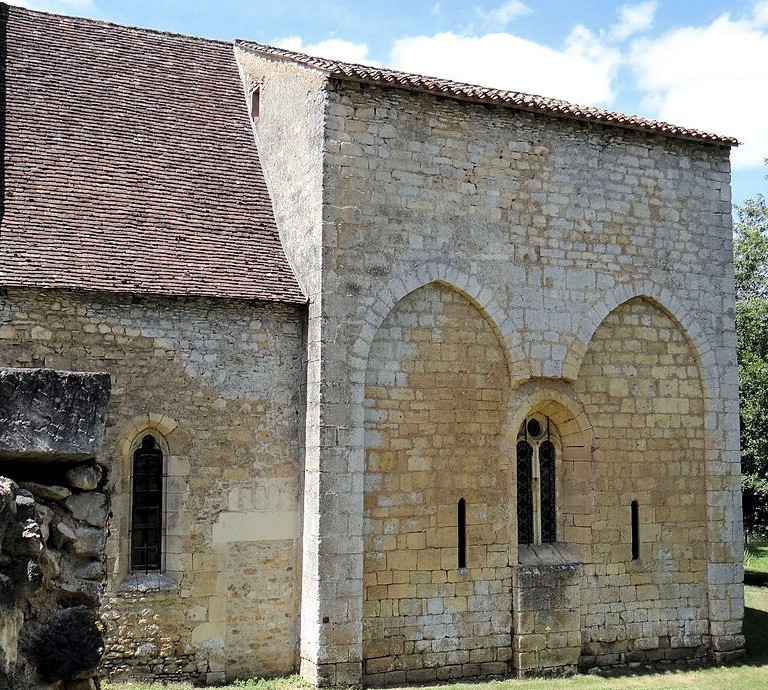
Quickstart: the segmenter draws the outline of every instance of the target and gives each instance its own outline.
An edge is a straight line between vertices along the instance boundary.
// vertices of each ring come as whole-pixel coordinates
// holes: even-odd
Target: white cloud
[[[726,13],[707,26],[676,29],[656,39],[644,39],[634,42],[630,57],[640,88],[647,92],[645,104],[657,118],[679,124],[737,137],[745,144],[734,151],[732,159],[735,168],[760,167],[768,153],[768,128],[765,123],[768,105],[768,28],[760,20],[768,4],[764,2],[756,6],[754,20],[734,20]]]
[[[273,39],[273,44],[286,49],[335,60],[372,65],[377,65],[368,58],[368,48],[365,44],[348,41],[343,39],[333,38],[304,45],[303,38],[296,36]]]
[[[755,4],[754,13],[754,23],[761,28],[768,28],[768,0],[764,0]]]
[[[395,43],[389,60],[393,67],[407,71],[449,78],[460,81],[548,96],[589,104],[609,103],[613,97],[611,82],[620,62],[620,54],[583,27],[578,27],[571,33],[563,50],[556,50],[508,33],[491,33],[476,37],[448,33],[399,39]]]
[[[628,5],[622,6],[619,10],[619,22],[611,26],[610,32],[610,36],[617,41],[624,41],[630,36],[648,30],[652,26],[657,8],[657,4],[656,0],[652,0],[633,5]]]
[[[477,8],[476,12],[481,18],[485,20],[501,26],[505,26],[511,21],[521,16],[531,13],[532,10],[521,0],[508,0],[494,10],[487,11]]]
[[[26,8],[28,9],[58,13],[67,13],[93,9],[95,7],[93,0],[8,0],[8,4]]]

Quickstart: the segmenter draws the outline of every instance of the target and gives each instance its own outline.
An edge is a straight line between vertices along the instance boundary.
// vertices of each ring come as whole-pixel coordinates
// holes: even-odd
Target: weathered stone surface
[[[50,580],[54,579],[60,574],[60,564],[61,554],[53,549],[47,547],[42,553],[40,557],[40,563],[44,576]]]
[[[61,501],[70,496],[72,492],[67,488],[63,486],[42,484],[35,482],[19,482],[19,486],[29,491],[37,498],[44,500],[52,501],[56,502]]]
[[[33,518],[35,514],[35,500],[33,495],[29,492],[22,489],[18,489],[15,501],[19,519],[26,519]]]
[[[107,497],[104,493],[91,491],[71,495],[63,503],[75,519],[85,522],[96,527],[104,527],[108,515],[109,509]]]
[[[73,571],[76,577],[88,580],[102,581],[106,573],[104,564],[102,560],[89,561],[87,564],[78,567]]]
[[[110,393],[110,380],[108,374],[63,372],[46,369],[0,369],[0,457],[15,458],[44,459],[48,460],[92,457],[103,442],[105,415]]]
[[[106,532],[102,529],[94,527],[79,527],[74,530],[75,537],[71,544],[72,551],[80,556],[99,557],[103,554],[106,543]]]
[[[76,539],[76,535],[73,529],[63,522],[59,521],[52,524],[50,534],[52,544],[58,549],[60,549],[67,544],[72,542]]]
[[[68,484],[78,489],[89,491],[96,489],[103,477],[103,470],[97,463],[91,463],[90,464],[82,465],[67,470],[65,477]]]
[[[38,557],[43,548],[41,532],[38,524],[32,519],[27,519],[15,524],[9,531],[8,536],[12,541],[6,547],[11,554],[18,557]]]

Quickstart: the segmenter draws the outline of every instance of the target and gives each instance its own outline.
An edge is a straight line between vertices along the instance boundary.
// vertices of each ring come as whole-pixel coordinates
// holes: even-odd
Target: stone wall
[[[582,582],[582,574],[572,555],[557,547],[548,546],[538,548],[520,547],[520,565],[514,568],[512,581],[514,622],[513,648],[514,652],[514,669],[519,677],[531,675],[540,676],[569,674],[576,671],[581,657],[581,633],[580,610]]]
[[[573,539],[588,566],[585,573],[591,584],[582,594],[582,630],[584,650],[581,664],[586,666],[656,659],[702,658],[709,651],[709,607],[707,597],[707,525],[704,402],[699,362],[680,326],[657,306],[643,299],[633,299],[610,313],[595,333],[584,358],[576,389],[594,426],[593,478],[595,487],[592,513],[583,526],[582,537]],[[632,560],[630,504],[637,501],[639,520],[639,558]],[[733,585],[734,602],[740,601],[738,587]]]
[[[107,545],[107,591],[105,617],[108,623],[105,670],[113,677],[190,678],[199,681],[289,672],[295,667],[298,609],[300,452],[303,315],[298,309],[273,305],[175,299],[149,299],[8,288],[0,301],[0,364],[107,371],[113,384],[103,451],[112,500],[111,536]],[[131,462],[133,451],[147,432],[157,438],[164,455],[163,575],[129,572]]]
[[[505,431],[507,366],[496,332],[467,298],[441,285],[430,285],[406,296],[386,318],[372,344],[366,380],[366,461],[364,515],[365,554],[363,608],[363,680],[368,686],[507,674],[511,652],[511,617],[509,545],[510,453]],[[465,505],[463,551],[459,556],[459,501]]]
[[[507,355],[511,390],[509,417],[519,424],[532,407],[524,394],[515,395],[515,387],[536,384],[556,398],[576,380],[593,333],[613,309],[639,295],[651,298],[676,318],[698,355],[704,400],[700,420],[709,431],[704,448],[703,510],[699,546],[707,550],[706,580],[697,582],[690,611],[698,618],[701,588],[705,586],[714,658],[740,648],[741,556],[737,399],[734,346],[728,148],[606,126],[567,120],[406,90],[328,79],[324,174],[322,341],[313,352],[322,373],[317,414],[321,431],[320,464],[325,470],[315,512],[306,517],[320,538],[323,579],[319,592],[317,616],[303,621],[316,642],[307,652],[308,677],[334,686],[357,682],[363,673],[363,612],[353,603],[363,598],[365,540],[359,517],[363,510],[365,455],[361,437],[365,376],[370,349],[382,321],[406,294],[438,280],[474,299],[496,326]],[[563,527],[578,542],[589,515]],[[581,473],[591,460],[589,449],[574,465]],[[579,416],[581,403],[571,387],[572,413]],[[590,470],[577,476],[580,485],[591,487]],[[581,513],[593,510],[573,496]]]
[[[322,315],[323,294],[322,233],[324,194],[324,170],[325,122],[327,102],[323,73],[311,69],[301,70],[236,49],[236,53],[246,94],[258,83],[260,90],[260,117],[253,127],[284,250],[309,301],[306,342],[306,426],[304,432],[303,533],[300,655],[304,676],[317,681],[318,661],[335,642],[331,639],[325,640],[319,632],[326,616],[320,609],[320,602],[330,598],[337,601],[337,611],[344,611],[348,605],[345,568],[333,567],[322,552],[333,544],[320,540],[319,513],[326,509],[339,517],[348,513],[341,506],[321,505],[321,495],[332,501],[334,480],[328,472],[344,465],[344,458],[325,459],[321,465],[322,447],[327,446],[329,436],[323,432],[321,396],[333,405],[333,396],[322,390],[323,370],[321,352],[328,337]],[[349,631],[341,632],[347,621],[334,615],[332,635],[348,636]],[[339,571],[340,583],[327,576],[331,570]],[[358,665],[350,678],[358,677]],[[360,602],[352,604],[359,610]]]
[[[62,372],[46,369],[0,369],[0,559],[0,686],[17,690],[29,688],[71,690],[95,690],[99,681],[95,671],[105,650],[99,611],[105,570],[104,561],[109,505],[104,468],[93,459],[98,452],[104,435],[105,415],[110,393],[110,381],[107,374]]]

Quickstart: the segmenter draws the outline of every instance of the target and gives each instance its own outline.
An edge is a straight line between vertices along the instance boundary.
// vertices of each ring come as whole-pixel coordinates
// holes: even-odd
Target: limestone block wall
[[[579,618],[582,577],[579,567],[553,550],[552,557],[543,561],[540,557],[535,558],[533,566],[522,563],[513,569],[513,590],[514,633],[513,637],[514,669],[518,676],[534,675],[538,676],[569,674],[577,669],[581,655],[581,626]],[[530,549],[524,546],[521,551]]]
[[[108,467],[112,512],[107,552],[108,581],[104,613],[108,624],[105,669],[111,677],[190,678],[201,682],[289,672],[295,667],[299,596],[300,442],[303,423],[301,389],[304,314],[299,310],[279,305],[126,297],[9,288],[0,299],[0,364],[109,372],[113,384],[101,461]],[[163,452],[164,472],[163,566],[161,575],[129,572],[131,455],[145,434],[153,434]]]
[[[317,643],[302,652],[313,680],[337,685],[360,680],[363,656],[363,612],[353,604],[363,598],[364,535],[359,518],[363,509],[365,462],[362,409],[367,361],[378,329],[392,308],[411,291],[439,280],[473,299],[497,328],[507,354],[511,389],[538,381],[553,391],[576,380],[593,333],[613,309],[636,296],[648,296],[670,312],[683,328],[701,360],[705,441],[706,584],[698,583],[694,602],[705,585],[714,655],[739,649],[741,556],[737,400],[734,347],[728,149],[721,147],[454,100],[423,93],[330,79],[327,84],[322,231],[323,257],[322,345],[317,351],[323,373],[318,417],[321,430],[320,463],[327,471],[319,496],[316,528],[321,538],[323,582],[316,619],[303,621]],[[532,406],[523,395],[512,401],[508,418],[522,421]],[[581,526],[565,525],[576,538]]]
[[[446,287],[435,285],[419,289],[402,300],[383,322],[372,345],[366,378],[366,457],[364,510],[363,679],[366,686],[507,674],[511,657],[510,540],[510,456],[506,430],[507,381],[505,356],[496,332],[469,299]]]
[[[593,512],[581,520],[581,537],[573,537],[584,558],[589,585],[582,594],[582,633],[584,645],[583,666],[654,659],[696,658],[707,655],[709,647],[709,609],[707,593],[707,510],[704,405],[700,363],[682,329],[656,305],[637,297],[610,313],[592,337],[575,387],[594,426],[592,469],[595,489]],[[636,500],[639,520],[639,558],[632,560],[631,505]],[[738,588],[734,585],[731,591],[738,602]]]

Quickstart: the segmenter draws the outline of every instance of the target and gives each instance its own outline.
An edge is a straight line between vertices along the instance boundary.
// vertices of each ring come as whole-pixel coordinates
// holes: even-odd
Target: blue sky
[[[650,117],[735,137],[744,143],[732,153],[734,202],[768,190],[763,160],[768,157],[768,0],[641,0],[637,3],[602,0],[392,0],[383,3],[358,0],[220,0],[214,3],[200,0],[18,0],[10,4],[195,35],[225,39],[244,38],[351,61],[362,62],[544,95]]]

